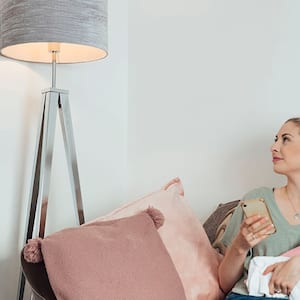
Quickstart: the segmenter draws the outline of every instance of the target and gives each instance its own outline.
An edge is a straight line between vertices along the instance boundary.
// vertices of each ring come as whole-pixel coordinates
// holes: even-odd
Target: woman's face
[[[271,148],[273,165],[273,170],[277,173],[287,175],[292,174],[298,172],[300,175],[300,128],[296,124],[292,122],[288,122],[283,125],[276,136],[275,141]]]

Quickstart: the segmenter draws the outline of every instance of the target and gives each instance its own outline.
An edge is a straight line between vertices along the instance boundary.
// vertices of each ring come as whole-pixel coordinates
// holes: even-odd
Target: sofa
[[[132,215],[139,214],[146,207],[154,207],[165,219],[165,225],[161,225],[163,217],[151,216],[162,241],[167,250],[160,249],[159,254],[153,254],[156,250],[152,249],[149,255],[151,262],[148,267],[153,269],[153,257],[160,257],[161,252],[170,256],[170,262],[175,265],[175,272],[169,265],[165,266],[164,273],[169,272],[171,277],[166,279],[164,274],[155,273],[161,284],[165,280],[172,280],[173,289],[178,286],[177,299],[196,300],[207,299],[217,300],[225,298],[218,286],[217,275],[217,266],[221,259],[224,250],[220,241],[230,218],[239,200],[219,204],[202,225],[185,202],[183,188],[180,179],[175,178],[158,191],[118,208],[108,215],[103,216],[84,225],[92,227],[83,229],[90,230],[95,224],[103,230],[103,225],[118,225],[120,221],[131,221]],[[57,296],[65,292],[56,288],[57,282],[53,281],[55,269],[60,269],[60,265],[53,266],[53,249],[62,244],[53,243],[53,238],[57,238],[56,234],[50,236],[50,242],[47,236],[42,244],[44,260],[36,263],[28,262],[24,257],[24,248],[21,254],[21,266],[26,279],[32,290],[33,300],[71,299],[71,296]],[[104,267],[105,275],[110,273],[114,274],[122,272],[122,267],[118,261],[117,270],[112,270]],[[51,255],[52,261],[47,257],[46,248],[47,243],[52,245]],[[152,290],[156,288],[163,289],[156,285],[152,287],[148,277],[146,280],[146,286],[150,286]],[[119,299],[133,300],[132,296],[124,296]],[[142,265],[147,273],[147,267],[137,259],[136,263]],[[54,255],[55,261],[63,252],[59,252]],[[143,246],[147,249],[153,244],[153,241]],[[166,300],[166,297],[156,296],[157,300]],[[138,295],[137,299],[143,300],[149,298]],[[136,288],[142,287],[145,281],[141,281]],[[86,252],[82,252],[77,256],[79,260]],[[65,239],[66,234],[64,230],[60,238]],[[72,246],[67,249],[67,253],[76,247]],[[119,300],[117,296],[110,296],[114,300]],[[109,296],[98,299],[110,300]],[[97,270],[104,268],[102,262]],[[82,278],[77,283],[72,285],[80,285]],[[104,248],[102,243],[97,249]],[[76,238],[82,228],[76,232]],[[61,276],[58,283],[64,281]],[[84,295],[76,299],[85,299]],[[162,261],[157,264],[162,268]],[[92,257],[95,253],[91,253],[88,258]],[[180,295],[183,289],[185,296]],[[156,300],[152,295],[149,299]],[[52,276],[50,285],[49,275]],[[70,229],[72,236],[74,229]],[[198,278],[202,271],[201,279]],[[145,249],[141,252],[145,255]],[[64,289],[70,290],[70,286]],[[117,288],[113,285],[112,290]],[[128,275],[128,264],[126,267]],[[120,226],[124,229],[124,224]],[[198,262],[198,267],[194,265]],[[145,260],[144,255],[141,259]],[[166,255],[163,260],[166,261]],[[184,218],[180,219],[183,214]],[[132,253],[131,249],[128,253]],[[185,270],[188,268],[193,270]],[[55,293],[53,289],[54,283]]]

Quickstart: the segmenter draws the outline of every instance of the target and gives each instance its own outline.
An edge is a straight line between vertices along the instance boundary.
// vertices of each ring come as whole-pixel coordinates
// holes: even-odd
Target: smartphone
[[[249,217],[253,215],[259,215],[267,218],[267,221],[256,229],[255,233],[259,231],[267,226],[271,224],[273,224],[274,228],[270,231],[270,235],[276,232],[276,228],[275,227],[268,208],[265,202],[264,198],[259,197],[259,198],[250,199],[245,201],[241,201],[241,203],[240,204],[246,217]]]

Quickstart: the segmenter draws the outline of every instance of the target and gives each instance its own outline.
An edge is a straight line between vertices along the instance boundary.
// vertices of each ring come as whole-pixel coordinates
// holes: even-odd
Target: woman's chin
[[[283,170],[275,166],[274,165],[273,170],[276,174],[279,174],[284,175],[285,173]]]

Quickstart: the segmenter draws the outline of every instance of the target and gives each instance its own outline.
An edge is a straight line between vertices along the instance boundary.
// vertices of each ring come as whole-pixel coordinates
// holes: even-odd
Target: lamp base
[[[56,121],[57,110],[59,110],[60,119],[64,142],[67,164],[69,172],[72,193],[77,213],[78,220],[80,225],[85,222],[83,208],[79,177],[78,167],[75,149],[75,145],[68,96],[68,91],[54,88],[50,88],[42,92],[43,103],[35,157],[32,183],[31,188],[31,200],[30,207],[28,211],[27,222],[27,230],[24,244],[31,238],[36,225],[39,224],[38,236],[44,238],[47,211],[51,172]],[[22,300],[25,286],[25,277],[21,270],[18,292],[18,299]]]

